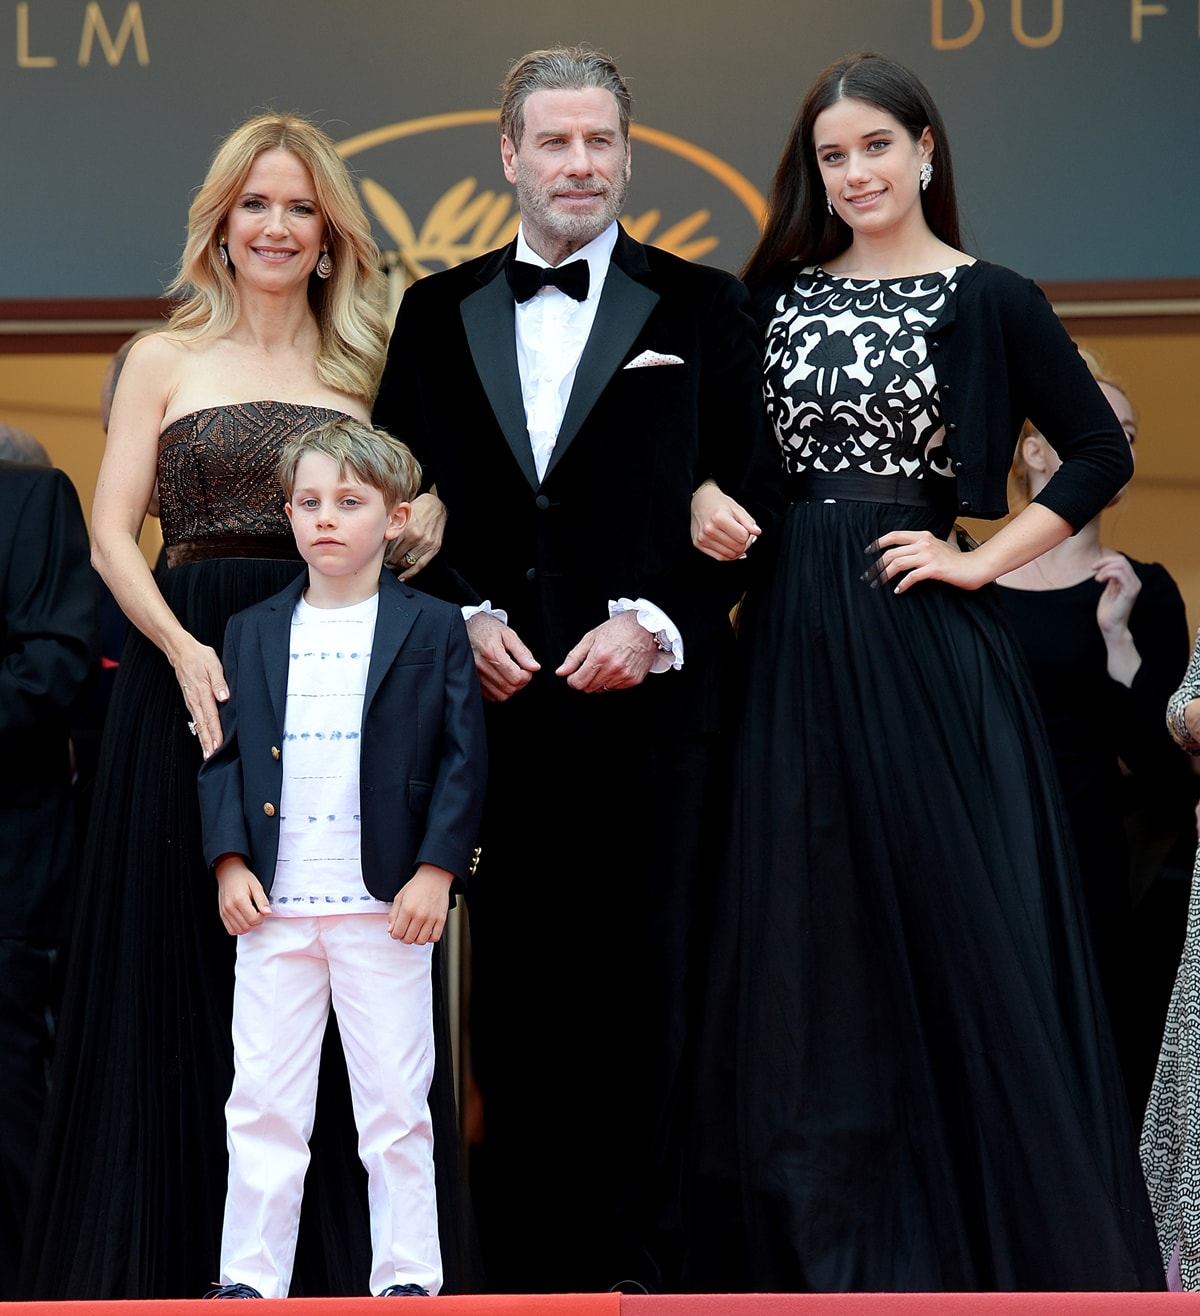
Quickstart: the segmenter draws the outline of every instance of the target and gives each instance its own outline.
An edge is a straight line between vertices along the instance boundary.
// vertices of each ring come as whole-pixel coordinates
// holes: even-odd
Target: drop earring
[[[223,237],[219,240],[218,249],[218,253],[219,259],[223,267],[228,270],[230,267],[230,263],[227,251],[225,239]]]
[[[933,176],[933,168],[931,162],[927,160],[921,163],[919,171],[919,175],[921,190],[926,191]]]
[[[833,213],[833,208],[831,199],[828,192],[826,190],[825,197],[825,202],[827,211],[831,216]]]
[[[323,279],[328,279],[331,275],[334,269],[334,265],[327,248],[324,248],[315,267],[317,275]]]

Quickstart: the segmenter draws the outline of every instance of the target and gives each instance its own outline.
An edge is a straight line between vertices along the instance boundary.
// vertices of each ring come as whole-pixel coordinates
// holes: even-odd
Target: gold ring
[[[410,550],[404,554],[402,561],[404,565],[410,568],[416,565],[418,559],[414,553]]]

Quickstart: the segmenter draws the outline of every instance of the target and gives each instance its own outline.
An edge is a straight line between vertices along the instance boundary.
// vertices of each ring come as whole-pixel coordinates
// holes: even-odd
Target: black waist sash
[[[790,500],[797,502],[840,500],[948,509],[953,506],[955,482],[947,477],[874,474],[858,471],[831,472],[809,471],[790,476],[787,481],[787,490]]]

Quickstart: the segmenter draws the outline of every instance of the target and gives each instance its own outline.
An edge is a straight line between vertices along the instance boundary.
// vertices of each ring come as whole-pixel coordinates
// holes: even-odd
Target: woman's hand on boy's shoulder
[[[439,551],[442,544],[447,514],[445,506],[434,493],[428,492],[419,495],[411,501],[409,515],[403,531],[392,551],[391,560],[400,571],[399,580],[406,581],[418,574]]]

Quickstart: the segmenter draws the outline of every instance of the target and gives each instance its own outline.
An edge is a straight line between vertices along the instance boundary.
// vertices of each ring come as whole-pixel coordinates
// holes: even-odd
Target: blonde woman
[[[172,293],[183,298],[165,331],[135,343],[119,381],[93,507],[94,562],[133,625],[108,720],[84,868],[55,1078],[24,1272],[29,1295],[41,1298],[192,1297],[203,1293],[216,1273],[225,1172],[223,1106],[231,1084],[230,1026],[234,949],[217,916],[215,884],[203,861],[195,780],[199,765],[221,742],[218,706],[229,696],[218,647],[231,614],[278,591],[301,571],[274,471],[285,440],[341,415],[367,422],[385,357],[384,289],[379,256],[349,173],[326,135],[301,117],[267,114],[243,123],[220,147],[190,209],[187,242]],[[351,1238],[365,1213],[350,1146],[320,1149],[320,1114],[313,1169],[330,1227]],[[302,1235],[299,1274],[307,1292],[338,1291],[348,1267],[328,1238]],[[168,569],[155,579],[138,549],[137,537],[157,480]]]

